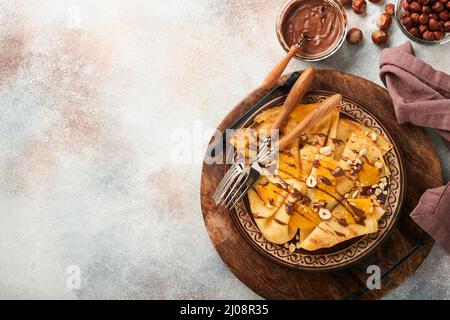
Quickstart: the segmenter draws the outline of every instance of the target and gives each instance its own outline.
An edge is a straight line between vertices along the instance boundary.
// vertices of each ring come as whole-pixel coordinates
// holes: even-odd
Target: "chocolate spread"
[[[327,51],[335,45],[341,37],[344,27],[344,19],[338,8],[335,7],[322,0],[300,0],[293,3],[283,18],[281,29],[285,42],[290,46],[294,45],[302,38],[302,34],[305,33],[307,37],[299,49],[299,53],[305,56],[317,56]]]

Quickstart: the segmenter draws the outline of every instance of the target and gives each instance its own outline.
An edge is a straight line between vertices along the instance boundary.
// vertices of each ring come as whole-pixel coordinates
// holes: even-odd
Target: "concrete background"
[[[273,64],[285,54],[276,40],[274,23],[281,1],[271,0],[192,0],[16,1],[2,0],[0,7],[0,298],[65,298],[69,299],[110,298],[155,299],[159,298],[256,299],[260,298],[233,276],[214,251],[203,224],[199,202],[199,185],[202,156],[210,132],[239,100],[259,84]],[[360,17],[347,10],[351,26],[358,26],[365,31],[365,41],[358,47],[346,45],[330,59],[313,65],[322,68],[333,68],[356,74],[378,83],[378,65],[380,49],[370,42],[370,33],[375,27],[374,22],[382,7],[368,3],[368,15]],[[387,297],[396,299],[415,298],[450,298],[450,257],[444,250],[436,246],[414,276]],[[450,73],[448,44],[437,47],[415,46],[418,55],[436,68]],[[450,172],[450,156],[438,139],[434,137],[447,182]],[[393,24],[389,45],[401,44],[407,39]],[[288,71],[304,68],[307,64],[294,60]],[[79,268],[81,281],[79,289],[73,280]],[[182,162],[176,155],[183,153]]]

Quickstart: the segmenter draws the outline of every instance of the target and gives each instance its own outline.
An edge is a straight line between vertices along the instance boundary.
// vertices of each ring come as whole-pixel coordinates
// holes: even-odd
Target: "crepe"
[[[338,110],[319,122],[285,149],[280,151],[277,170],[274,174],[262,177],[248,194],[251,211],[255,221],[263,236],[269,241],[276,244],[296,243],[294,247],[312,251],[333,246],[349,239],[378,231],[378,221],[385,212],[380,201],[385,190],[378,191],[378,185],[385,185],[390,174],[383,157],[393,147],[388,141],[371,130],[356,122],[341,116]],[[270,127],[280,110],[276,107],[263,112],[255,118],[252,129],[236,135],[232,141],[233,145],[242,147],[242,155],[251,143],[258,143],[257,139],[251,139]],[[294,108],[281,131],[281,135],[291,131],[308,113],[317,108],[318,104],[300,104]],[[312,187],[307,185],[307,179],[314,179],[317,183]],[[325,219],[321,214],[327,210],[331,215]],[[239,139],[248,139],[247,147]],[[373,195],[375,189],[378,194]]]

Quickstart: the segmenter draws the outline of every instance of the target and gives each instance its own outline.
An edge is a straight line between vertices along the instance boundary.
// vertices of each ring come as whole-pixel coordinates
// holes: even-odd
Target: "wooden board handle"
[[[284,71],[290,61],[295,55],[298,52],[299,46],[295,45],[293,45],[290,49],[287,55],[276,64],[266,77],[261,86],[263,89],[267,90],[274,86],[281,75]]]
[[[316,124],[321,120],[325,118],[334,110],[342,100],[342,96],[340,94],[336,94],[331,96],[325,100],[314,110],[305,117],[294,129],[279,140],[279,150],[282,150],[286,147],[298,136],[308,130]]]
[[[308,68],[304,70],[292,88],[283,105],[280,110],[280,112],[271,127],[271,129],[280,129],[284,121],[285,121],[292,110],[299,102],[303,97],[309,89],[313,80],[315,71],[313,68]]]

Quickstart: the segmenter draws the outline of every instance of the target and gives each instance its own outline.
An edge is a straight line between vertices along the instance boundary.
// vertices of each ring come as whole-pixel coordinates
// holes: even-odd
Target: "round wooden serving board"
[[[236,227],[227,211],[215,205],[212,196],[224,172],[225,165],[213,165],[203,164],[201,182],[201,204],[204,221],[212,242],[222,260],[241,281],[258,294],[267,299],[378,299],[399,285],[417,269],[432,248],[433,240],[410,219],[409,215],[426,189],[442,185],[441,169],[432,144],[424,130],[411,124],[399,125],[396,120],[391,98],[385,89],[367,80],[335,70],[316,70],[315,78],[311,89],[340,93],[366,106],[381,119],[401,150],[407,178],[405,202],[397,225],[387,240],[371,255],[363,261],[345,269],[329,272],[298,271],[278,265],[257,252],[243,237]],[[228,127],[268,92],[258,88],[235,106],[218,127],[220,131]],[[366,268],[370,265],[379,265],[382,274],[381,289],[367,290],[366,282],[369,275]],[[279,84],[287,80],[287,75],[279,79]]]

